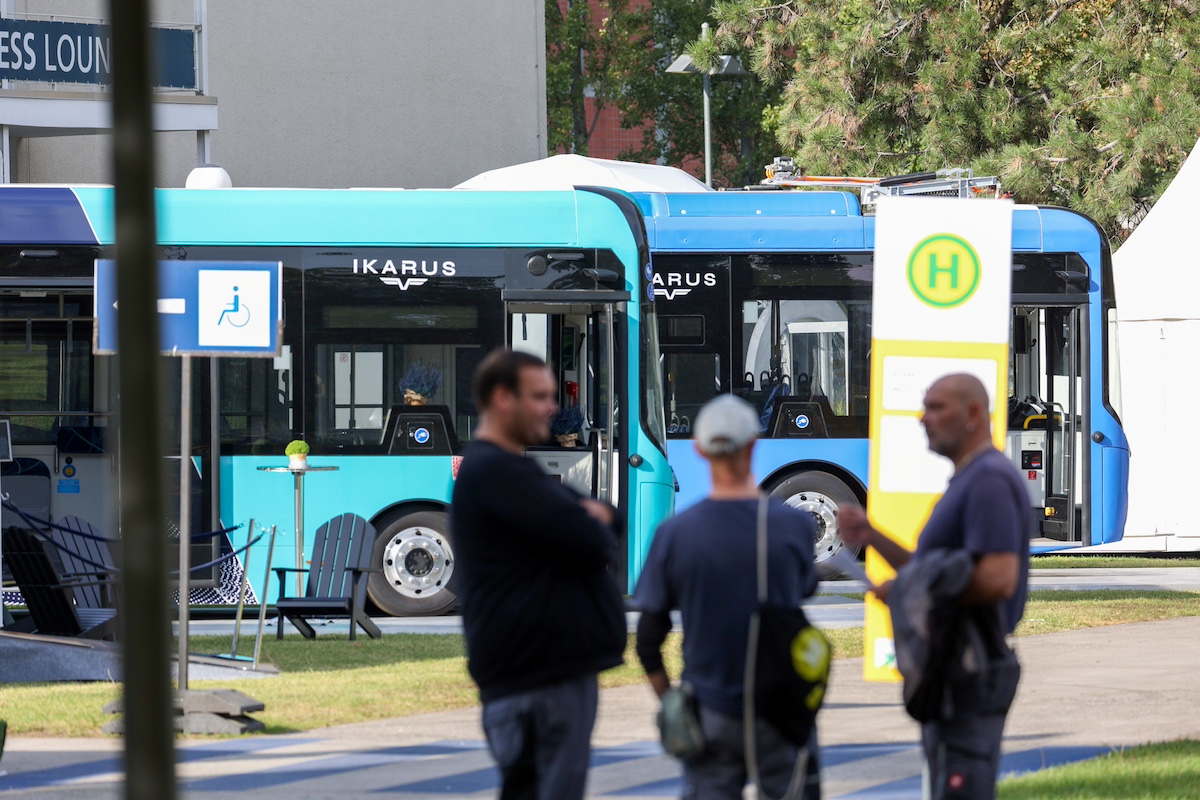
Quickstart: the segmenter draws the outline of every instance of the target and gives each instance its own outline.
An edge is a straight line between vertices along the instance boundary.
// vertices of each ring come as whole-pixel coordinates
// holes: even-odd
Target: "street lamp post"
[[[733,75],[746,74],[740,60],[735,56],[723,55],[719,56],[718,66],[703,73],[703,109],[705,172],[705,184],[712,186],[711,107],[711,75]],[[691,58],[686,54],[679,57],[667,68],[666,72],[674,74],[696,73],[700,71]],[[707,39],[709,35],[709,26],[706,22],[702,24],[701,39]]]

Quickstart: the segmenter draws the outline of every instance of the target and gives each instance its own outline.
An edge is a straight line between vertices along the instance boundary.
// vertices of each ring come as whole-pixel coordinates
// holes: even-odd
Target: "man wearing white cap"
[[[710,464],[712,487],[707,498],[662,524],[656,532],[633,601],[642,613],[637,632],[637,651],[652,687],[661,698],[672,686],[662,663],[661,647],[671,627],[670,611],[680,610],[683,626],[684,681],[694,690],[706,746],[701,757],[684,762],[683,797],[692,800],[740,799],[747,780],[743,719],[744,675],[750,618],[757,608],[756,555],[757,513],[761,493],[750,466],[759,427],[759,416],[748,403],[731,395],[721,395],[703,406],[694,425],[695,447]],[[771,499],[768,511],[768,582],[770,602],[797,606],[817,588],[813,547],[815,527],[811,516]],[[788,788],[799,750],[763,720],[757,726],[759,774],[763,789],[772,797],[782,797]],[[803,800],[814,800],[820,796],[815,730],[810,740]]]

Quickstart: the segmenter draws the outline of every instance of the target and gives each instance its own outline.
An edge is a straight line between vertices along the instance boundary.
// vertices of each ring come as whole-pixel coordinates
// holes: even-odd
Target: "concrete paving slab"
[[[1111,589],[1178,591],[1200,591],[1200,568],[1187,567],[1165,568],[1119,568],[1107,569],[1085,568],[1057,569],[1039,569],[1031,571],[1030,588],[1037,590],[1078,590]]]
[[[1077,569],[1035,570],[1031,573],[1030,586],[1031,590],[1089,590],[1104,589],[1200,591],[1200,568],[1081,568]],[[863,625],[863,601],[845,596],[863,594],[867,587],[857,580],[821,581],[816,595],[803,605],[811,621],[820,627],[831,628],[859,627]],[[457,634],[462,632],[461,616],[438,616],[406,618],[378,617],[373,618],[384,635],[404,633]],[[234,620],[192,620],[189,627],[194,635],[233,636]],[[311,621],[319,634],[347,635],[349,628],[347,620],[318,620]],[[627,614],[629,632],[635,631],[638,616],[634,611]],[[248,634],[245,622],[242,628],[242,642],[253,641],[253,627]],[[275,636],[276,620],[267,620],[266,635]],[[296,633],[295,628],[285,621],[285,633]]]
[[[1031,590],[1091,590],[1118,589],[1148,591],[1200,591],[1200,568],[1182,567],[1164,568],[1091,568],[1035,569],[1030,572],[1029,586]],[[866,591],[866,585],[859,581],[826,581],[820,584],[818,593],[861,593]]]
[[[819,626],[829,628],[859,627],[863,626],[863,601],[835,596],[818,596],[803,605],[811,621]],[[384,635],[405,634],[460,634],[462,630],[462,616],[447,616],[399,618],[391,617],[374,617],[373,619]],[[192,620],[188,626],[192,635],[221,636],[232,637],[234,622],[230,620]],[[310,623],[319,635],[346,635],[349,630],[348,621],[343,619],[311,619]],[[626,615],[628,632],[635,632],[639,613],[629,611]],[[268,620],[265,630],[267,635],[274,638],[277,620]],[[284,621],[286,635],[298,632],[290,622]],[[253,642],[253,635],[247,638],[243,629],[242,643]],[[677,612],[673,618],[679,631],[679,617]]]
[[[1092,757],[1113,748],[1184,737],[1200,738],[1200,683],[1192,680],[1192,666],[1200,657],[1200,617],[1024,637],[1016,642],[1026,673],[1005,734],[1005,772],[1014,774]],[[383,792],[412,800],[495,796],[496,774],[484,745],[477,708],[328,728],[295,735],[248,737],[216,741],[186,740],[177,748],[182,798],[231,798],[252,788],[257,798],[288,800],[366,796]],[[902,710],[898,684],[864,683],[860,658],[835,663],[829,697],[820,717],[825,797],[870,800],[919,797],[921,763],[916,726]],[[603,691],[596,729],[589,797],[635,800],[678,796],[679,766],[659,750],[653,719],[656,704],[648,687],[640,685]],[[10,737],[0,779],[0,795],[47,798],[118,797],[120,788],[120,741],[113,739],[71,740]]]

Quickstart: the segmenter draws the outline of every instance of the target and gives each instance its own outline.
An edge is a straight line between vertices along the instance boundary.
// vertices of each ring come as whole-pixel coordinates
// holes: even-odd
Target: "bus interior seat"
[[[765,431],[771,429],[771,421],[775,414],[776,409],[785,399],[791,395],[791,381],[786,375],[777,381],[769,381],[767,374],[764,372],[761,383],[765,398],[760,405],[755,404],[760,416],[760,428]]]
[[[50,520],[51,484],[51,475],[49,467],[39,459],[27,457],[17,457],[13,461],[0,464],[0,472],[2,487],[11,504],[30,516],[45,520]],[[30,527],[14,512],[4,509],[0,518],[0,526]]]
[[[740,379],[734,379],[731,389],[731,393],[738,397],[753,403],[750,399],[755,393],[755,384],[753,374],[748,372]]]
[[[794,395],[799,398],[808,399],[813,396],[813,387],[814,383],[808,373],[800,373],[796,379],[796,385]]]

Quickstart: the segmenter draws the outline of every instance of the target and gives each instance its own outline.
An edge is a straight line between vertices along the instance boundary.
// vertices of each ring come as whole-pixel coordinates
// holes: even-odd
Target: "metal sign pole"
[[[154,195],[155,142],[152,133],[150,24],[148,0],[109,0],[113,64],[112,107],[113,129],[114,220],[117,258],[116,293],[121,310],[116,332],[123,345],[119,360],[119,492],[123,562],[120,615],[122,624],[124,699],[124,796],[130,800],[173,800],[176,796],[173,719],[169,664],[170,632],[167,599],[167,544],[163,529],[162,456],[159,427],[159,330],[157,309],[156,222]]]
[[[261,646],[264,632],[266,609],[266,596],[268,591],[276,533],[276,526],[272,525],[270,530],[263,586],[263,593],[259,600],[259,610],[257,630],[254,649],[252,669],[257,670],[259,662]],[[282,617],[277,615],[277,624],[282,624]]]
[[[237,660],[237,650],[241,624],[243,620],[245,595],[247,586],[252,548],[248,545],[253,539],[255,520],[251,518],[248,525],[247,546],[242,566],[242,575],[239,587],[238,601],[231,647],[230,657]]]
[[[190,466],[192,407],[192,364],[190,355],[182,355],[181,362],[179,495],[179,576],[178,591],[179,595],[178,616],[179,623],[178,640],[178,689],[185,692],[188,688],[189,638],[190,616],[190,516],[191,510],[190,483]]]
[[[303,492],[304,470],[298,470],[294,473],[294,498],[295,506],[294,513],[296,525],[295,537],[296,547],[296,562],[295,585],[296,597],[304,597],[304,551]]]

